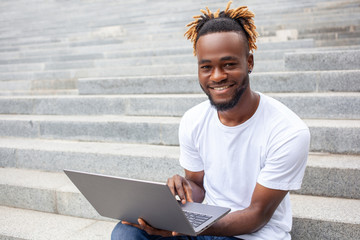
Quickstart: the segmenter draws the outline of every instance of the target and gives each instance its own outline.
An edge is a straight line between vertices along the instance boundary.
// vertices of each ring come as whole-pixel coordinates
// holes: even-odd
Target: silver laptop
[[[217,220],[226,215],[230,210],[229,208],[189,202],[182,204],[177,201],[166,184],[104,175],[70,170],[63,170],[66,174],[99,214],[105,217],[127,221],[133,223],[137,223],[137,219],[142,218],[149,224],[155,228],[172,231],[192,236],[196,236],[210,226]]]

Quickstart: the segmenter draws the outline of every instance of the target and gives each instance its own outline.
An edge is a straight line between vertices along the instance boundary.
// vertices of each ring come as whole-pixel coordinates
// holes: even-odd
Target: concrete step
[[[191,54],[192,50],[190,46],[185,48],[175,48],[155,50],[153,49],[146,50],[126,51],[97,54],[98,53],[89,54],[89,48],[86,53],[64,55],[63,57],[57,57],[51,58],[47,55],[38,57],[26,58],[6,59],[0,60],[4,64],[0,65],[0,73],[17,72],[38,72],[45,71],[88,69],[94,68],[99,69],[114,68],[114,66],[127,66],[150,65],[179,64],[185,63],[190,64],[196,64],[197,62],[196,58]],[[265,68],[261,65],[268,65],[266,69],[273,71],[277,70],[283,70],[283,63],[280,62],[286,53],[300,50],[298,47],[297,49],[265,50],[255,52],[255,71],[263,69]],[[338,48],[333,47],[333,50],[337,50]],[[163,57],[165,53],[167,57]],[[187,55],[183,53],[188,52]]]
[[[192,47],[190,42],[185,42],[182,36],[177,40],[178,44],[168,40],[163,40],[156,41],[159,47],[150,47],[151,43],[155,40],[142,41],[136,40],[132,41],[130,47],[127,43],[111,45],[102,45],[100,40],[98,45],[86,46],[80,46],[75,48],[50,46],[49,49],[43,49],[41,45],[39,49],[31,49],[26,52],[22,51],[16,52],[12,51],[8,52],[1,52],[0,64],[6,65],[11,64],[16,64],[21,65],[27,63],[31,64],[38,68],[42,66],[36,66],[37,63],[42,64],[46,62],[50,63],[69,64],[73,63],[83,67],[95,65],[96,60],[101,63],[102,60],[113,59],[131,58],[136,57],[140,58],[156,56],[185,55],[192,60]],[[303,49],[312,49],[315,45],[314,40],[310,39],[301,39],[299,40],[269,42],[259,42],[258,45],[259,50],[255,52],[255,61],[260,60],[277,60],[282,58],[285,52]],[[339,47],[333,47],[336,49]],[[90,61],[95,61],[94,63]]]
[[[178,75],[186,73],[189,74],[195,74],[197,71],[197,65],[191,64],[182,64],[180,68],[178,65],[145,65],[140,67],[138,66],[121,66],[103,69],[104,68],[96,69],[91,68],[87,69],[71,69],[47,71],[29,72],[20,72],[0,73],[0,79],[6,81],[17,81],[21,80],[25,81],[42,80],[75,80],[80,78],[97,77],[132,76],[143,76],[166,75]]]
[[[180,117],[144,117],[122,116],[117,115],[109,116],[104,116],[100,115],[94,116],[55,116],[33,115],[2,115],[0,118],[1,125],[0,132],[0,136],[11,136],[35,138],[72,139],[76,140],[93,141],[123,142],[134,143],[160,144],[171,145],[178,145],[178,140],[177,134],[178,130],[178,125],[180,121]]]
[[[348,30],[340,31],[336,32],[336,31],[322,34],[314,33],[302,34],[302,36],[300,37],[315,39],[316,41],[320,40],[321,41],[336,40],[347,39],[351,39],[360,38],[360,31],[355,31],[355,29],[351,31],[350,29]]]
[[[178,126],[180,121],[180,117],[138,116],[103,115],[93,116],[67,116],[33,115],[0,115],[1,126],[0,131],[0,136],[7,136],[33,138],[56,139],[61,139],[85,141],[119,142],[136,143],[167,145],[178,145]],[[312,138],[310,147],[311,151],[338,153],[360,154],[360,120],[341,120],[319,119],[304,119],[305,123],[309,126]]]
[[[302,16],[296,16],[292,10],[289,11],[287,16],[281,15],[278,18],[274,16],[273,18],[261,19],[257,19],[257,26],[259,26],[267,31],[274,32],[279,29],[298,29],[300,37],[302,33],[316,32],[319,34],[326,33],[340,29],[345,29],[350,27],[359,25],[359,11],[358,5],[355,10],[343,11],[343,13],[340,13],[339,9],[332,13],[327,14],[320,16],[316,16],[317,12],[311,13],[307,13],[301,12]],[[290,15],[294,15],[293,17]],[[281,24],[281,20],[283,21]]]
[[[161,56],[185,55],[190,57],[188,58],[195,58],[193,55],[193,50],[191,45],[184,47],[178,47],[180,46],[168,48],[163,47],[155,49],[154,48],[144,49],[131,49],[133,50],[126,49],[116,52],[112,51],[108,51],[104,52],[104,58],[111,59],[116,59],[134,57],[144,57]],[[300,49],[293,47],[295,48],[283,49],[271,49],[259,51],[254,52],[255,61],[260,60],[279,60],[283,58],[285,52],[293,51],[293,49]]]
[[[12,62],[11,58],[3,61],[4,64],[0,65],[0,72],[4,73],[16,71],[16,72],[43,71],[65,69],[76,69],[99,68],[110,68],[116,66],[128,66],[151,65],[176,64],[188,63],[197,64],[197,59],[192,54],[192,48],[188,47],[189,48],[164,49],[154,50],[156,49],[146,50],[126,51],[118,52],[104,53],[104,56],[91,55],[68,55],[68,58],[64,58],[59,60],[47,59],[47,57],[41,58],[29,58],[29,63],[26,62],[26,58],[16,59]],[[263,50],[265,51],[255,53],[255,61],[261,63],[264,61],[269,61],[265,64],[271,64],[270,60],[275,61],[282,60],[285,53],[292,50]],[[75,58],[83,56],[84,60]],[[75,60],[71,60],[70,56],[73,56]],[[37,61],[38,59],[39,63],[34,63],[31,61]],[[16,63],[20,61],[25,62],[24,63]],[[187,54],[183,54],[182,52],[188,52]],[[273,68],[277,67],[274,63]]]
[[[44,65],[44,62],[53,62],[76,61],[89,60],[100,59],[104,58],[104,53],[89,53],[89,51],[86,53],[72,53],[62,49],[60,49],[61,54],[52,54],[56,56],[42,55],[27,57],[21,55],[17,56],[17,54],[21,54],[21,52],[15,53],[11,52],[7,54],[4,52],[0,58],[0,63],[5,69],[7,65],[11,65],[13,64],[18,65],[22,65],[29,64],[31,65],[35,68],[40,68],[40,66],[36,66],[36,64]]]
[[[304,239],[346,239],[351,240],[360,238],[360,230],[359,226],[360,222],[360,216],[359,212],[353,210],[359,208],[360,200],[354,200],[335,198],[328,198],[299,195],[291,195],[291,199],[293,212],[293,224],[292,233],[293,239],[303,240]]]
[[[12,64],[0,65],[0,72],[9,72],[30,71],[39,71],[44,70],[44,64],[42,63],[28,63],[24,64]]]
[[[144,58],[144,56],[140,57],[136,57],[126,58],[125,57],[114,59],[107,59],[84,61],[79,61],[71,62],[73,61],[61,62],[52,62],[44,64],[45,71],[47,70],[72,69],[87,69],[91,68],[100,69],[113,68],[117,66],[140,66],[157,65],[161,65],[190,64],[197,65],[197,59],[193,56],[189,54],[187,55],[181,54],[183,55],[174,55],[149,57]],[[257,63],[254,69],[258,70],[258,68],[263,69],[283,70],[282,58],[276,56],[276,59],[266,59],[262,60],[260,59],[256,61]],[[267,65],[267,68],[261,67],[261,65]],[[5,68],[3,72],[7,72]],[[282,55],[284,55],[284,51]],[[257,66],[260,65],[260,67]]]
[[[197,65],[188,63],[178,64],[167,63],[154,65],[126,66],[121,65],[121,66],[112,65],[107,67],[91,68],[83,68],[56,70],[21,72],[6,72],[0,73],[0,79],[4,81],[30,81],[59,80],[63,81],[68,80],[76,80],[80,78],[99,77],[109,77],[132,76],[144,76],[167,75],[197,74]],[[276,72],[285,70],[283,60],[279,60],[269,61],[265,60],[263,61],[257,61],[258,65],[254,66],[254,72]]]
[[[0,80],[0,87],[1,91],[28,91],[32,90],[36,91],[41,90],[73,90],[77,88],[77,81],[74,79],[59,79],[57,80],[10,80],[8,81],[4,80]]]
[[[258,28],[262,36],[268,31],[272,30],[289,28],[290,27],[296,27],[300,29],[314,28],[319,25],[322,27],[327,26],[332,26],[345,27],[355,23],[358,18],[356,14],[356,7],[344,7],[345,3],[335,4],[336,7],[325,9],[319,10],[315,8],[307,8],[301,7],[298,9],[292,7],[296,4],[291,3],[285,8],[278,3],[275,9],[273,5],[268,8],[264,8],[264,2],[260,8],[252,5],[252,3],[249,3],[250,8],[256,13],[256,20]],[[186,23],[185,17],[182,17],[182,21],[172,22],[172,26],[180,26]],[[213,8],[224,7],[219,5],[217,6],[213,6]],[[140,24],[135,28],[137,29],[142,28]],[[194,14],[198,12],[194,10]],[[286,2],[281,4],[287,4]],[[274,11],[270,13],[269,11]]]
[[[100,71],[114,71],[114,69],[119,68],[123,70],[130,67],[135,74],[144,70],[141,68],[149,68],[153,66],[167,66],[189,64],[196,67],[197,65],[197,61],[195,57],[190,54],[186,55],[158,56],[138,57],[134,56],[129,58],[122,56],[119,58],[103,59],[103,55],[101,58],[92,58],[95,54],[86,55],[70,55],[66,56],[60,61],[42,58],[18,58],[13,60],[9,59],[1,60],[4,64],[0,66],[0,79],[5,80],[44,79],[52,74],[54,78],[60,74],[60,76],[68,76],[74,78],[81,76],[84,76],[85,72],[89,72],[86,76],[94,75]],[[264,53],[265,56],[263,60],[257,60],[253,71],[261,72],[268,71],[281,71],[284,69],[282,57],[285,53],[276,51],[275,53]],[[42,66],[43,69],[36,67],[32,61],[39,62]],[[29,67],[22,68],[28,60],[29,62]],[[269,59],[269,56],[277,55],[274,59]],[[78,57],[83,57],[86,59],[75,59]],[[128,73],[128,75],[134,75],[134,73]],[[14,69],[22,69],[18,70],[14,71]],[[71,75],[63,75],[67,73]],[[111,76],[111,73],[106,74]]]
[[[263,7],[256,9],[254,5],[254,10],[258,17],[260,26],[264,25],[272,19],[271,23],[277,27],[285,25],[284,22],[310,22],[310,27],[315,23],[328,22],[332,20],[329,16],[333,15],[341,19],[346,19],[345,24],[352,19],[350,14],[354,12],[354,8],[347,11],[347,8],[330,9],[334,11],[327,14],[320,14],[316,9],[309,12],[304,11],[303,8],[288,8],[295,5],[292,3],[287,5],[284,9],[283,6],[276,6],[279,8],[274,8],[274,6],[269,6],[270,8],[264,10]],[[75,26],[68,26],[67,23],[65,28],[63,23],[56,26],[49,26],[45,24],[38,24],[47,30],[44,34],[51,34],[54,36],[58,35],[59,33],[55,31],[56,27],[59,28],[60,33],[64,34],[73,32],[71,30],[75,28],[79,31],[85,31],[84,26],[88,25],[86,21],[92,18],[93,11],[83,14],[83,19],[71,19]],[[161,6],[160,11],[162,10],[161,14],[156,16],[156,18],[147,12],[141,14],[135,10],[139,25],[144,22],[148,23],[147,25],[156,29],[156,23],[166,22],[161,16],[165,14],[164,6]],[[112,26],[119,22],[123,23],[124,28],[130,28],[131,26],[131,17],[126,18],[125,13],[122,19],[120,16],[108,20],[103,17],[96,16],[98,23],[92,23],[92,25]],[[172,9],[171,13],[176,16],[167,16],[173,18],[171,22],[167,23],[166,25],[184,26],[186,20],[184,12],[180,14]],[[203,7],[199,3],[197,8],[189,2],[182,5],[182,9],[185,8],[189,9],[189,6],[194,6],[191,11],[186,14],[187,16],[191,16],[195,13],[198,13],[198,8]],[[36,25],[32,28],[33,32],[25,30],[26,35],[33,36],[37,34],[40,30],[38,26]],[[113,11],[107,14],[115,16],[116,12]],[[85,8],[82,6],[77,14],[81,15],[81,10]],[[222,4],[217,3],[217,7],[223,8]],[[300,12],[300,16],[293,13]],[[273,13],[269,14],[269,11],[274,11]],[[250,2],[250,7],[252,10],[252,5]],[[290,9],[292,14],[288,14]],[[64,16],[68,16],[65,11]],[[106,8],[103,7],[105,13]],[[334,13],[335,9],[338,11]],[[284,17],[287,21],[284,21]],[[356,16],[352,18],[356,18]],[[134,19],[133,15],[132,19]],[[313,24],[311,24],[312,20]]]
[[[29,209],[43,212],[87,218],[90,218],[100,220],[101,218],[98,213],[94,210],[86,199],[80,195],[75,186],[68,179],[65,174],[61,173],[42,172],[37,170],[29,170],[5,168],[0,168],[1,176],[1,189],[2,195],[0,205],[5,206],[25,209]],[[19,194],[23,191],[23,195]]]
[[[110,143],[64,140],[55,140],[17,138],[2,137],[0,140],[1,158],[0,166],[5,167],[35,169],[47,171],[59,172],[66,168],[101,173],[146,180],[165,182],[170,175],[178,174],[182,174],[183,170],[180,166],[178,161],[179,157],[179,146],[152,145],[144,144]]]
[[[346,71],[316,71],[294,72],[253,73],[249,76],[252,89],[262,92],[351,92],[360,92],[360,70],[348,70]],[[117,94],[141,94],[186,93],[201,93],[202,91],[198,83],[198,79],[197,75],[170,75],[166,76],[123,77],[99,78],[79,78],[77,86],[81,95],[108,94],[112,95]]]
[[[87,95],[77,96],[73,95],[63,96],[34,96],[0,97],[0,114],[22,114],[45,115],[114,115],[149,116],[182,116],[186,110],[208,99],[205,94],[156,94],[128,95],[124,95]],[[282,102],[296,113],[302,118],[325,119],[360,119],[360,92],[341,93],[327,92],[325,93],[268,93],[268,95]]]
[[[360,92],[354,93],[306,93],[268,94],[281,102],[293,110],[296,114],[302,118],[321,119],[360,119]]]
[[[309,156],[306,170],[301,190],[295,192],[298,194],[307,195],[312,195],[334,197],[349,198],[360,199],[360,186],[359,182],[360,170],[360,155],[341,155],[322,153],[310,153]]]
[[[92,172],[102,173],[126,177],[155,181],[165,182],[170,175],[179,174],[183,174],[183,171],[178,162],[179,156],[179,147],[175,146],[164,146],[139,144],[85,142],[58,140],[15,138],[3,137],[0,141],[0,154],[2,158],[0,163],[0,167],[13,168],[22,168],[58,172],[66,168]],[[360,195],[358,179],[360,168],[360,155],[340,155],[325,153],[310,153],[302,189],[296,193],[302,194],[360,199]]]
[[[69,181],[63,173],[51,173],[38,171],[18,169],[7,169],[1,169],[1,186],[6,186],[5,191],[12,194],[7,194],[5,198],[1,197],[4,206],[1,207],[2,212],[7,212],[4,210],[16,210],[11,205],[19,205],[23,208],[37,209],[37,211],[44,211],[50,213],[36,212],[40,215],[60,216],[69,219],[74,219],[63,215],[71,214],[84,216],[88,215],[88,218],[95,219],[89,225],[100,222],[104,223],[98,215],[91,215],[95,212],[90,205]],[[360,200],[335,198],[318,197],[292,194],[291,197],[294,219],[293,238],[298,239],[303,239],[304,233],[314,237],[311,239],[322,239],[317,236],[334,236],[346,239],[356,239],[359,235],[360,216],[358,212],[353,210],[360,208]],[[16,209],[17,212],[12,214],[7,213],[5,217],[9,220],[14,216],[18,216],[19,212],[30,212],[30,210],[24,210]],[[110,229],[114,226],[115,222],[107,222]],[[35,217],[28,214],[23,220]],[[340,226],[342,231],[338,232],[333,230],[340,228]],[[0,224],[3,226],[13,226],[8,224]],[[43,227],[49,224],[37,224]],[[57,215],[52,212],[60,213],[62,215]],[[24,198],[24,192],[28,197]],[[35,219],[42,219],[40,216]],[[47,205],[49,209],[44,209]],[[320,227],[324,231],[319,231]],[[88,230],[88,234],[93,233]],[[2,234],[4,230],[0,230]],[[24,180],[19,181],[19,178]],[[353,238],[346,238],[349,236]]]
[[[76,89],[64,89],[56,90],[58,89],[55,89],[51,90],[0,90],[0,96],[40,96],[53,96],[74,95],[78,95],[78,90]]]
[[[112,231],[116,224],[114,221],[104,221],[74,217],[23,209],[0,206],[0,239],[13,240],[35,240],[59,239],[86,240],[90,239],[92,240],[109,239]]]
[[[104,13],[100,16],[95,14],[97,9],[89,8],[89,4],[78,6],[76,12],[74,12],[74,4],[70,5],[69,10],[64,11],[63,7],[69,4],[60,7],[56,5],[45,10],[47,14],[43,13],[42,15],[38,16],[31,12],[24,11],[23,15],[18,16],[14,21],[14,15],[11,22],[14,26],[19,26],[23,31],[25,36],[38,36],[41,29],[45,29],[43,35],[57,36],[61,33],[64,34],[74,33],[73,28],[79,31],[86,31],[90,26],[94,28],[105,26],[113,26],[120,23],[126,28],[131,28],[131,23],[141,23],[146,22],[148,26],[155,28],[157,23],[168,23],[164,26],[172,25],[179,26],[183,26],[190,16],[199,13],[198,9],[205,7],[200,3],[195,4],[192,2],[186,2],[182,3],[173,3],[167,7],[163,5],[157,5],[157,3],[151,3],[146,10],[140,8],[120,16],[116,15],[117,12],[122,10],[122,6],[118,4],[110,5],[114,9],[109,9],[110,6],[102,6]],[[296,15],[295,20],[304,15],[307,16],[315,13],[317,18],[327,14],[319,14],[314,5],[291,3],[284,2],[268,6],[262,0],[262,3],[249,3],[250,8],[257,13],[257,19],[266,23],[267,19],[275,20],[275,25],[284,24],[284,18],[291,20],[295,15],[288,14],[289,10],[293,13],[301,12],[301,15]],[[211,3],[208,7],[216,9],[219,7],[224,8],[223,3],[217,2]],[[342,11],[334,12],[338,15],[346,17],[348,12],[346,7],[341,7]],[[22,27],[21,23],[28,21],[32,31]],[[303,9],[305,5],[307,8],[314,7],[312,13],[306,13]],[[45,22],[46,18],[51,18],[55,16],[59,19],[51,22]],[[33,21],[29,23],[29,15],[34,16]],[[164,18],[171,18],[171,21],[166,22]],[[180,9],[187,9],[185,13],[180,11]],[[54,15],[47,12],[57,11]],[[151,9],[154,13],[145,11]],[[96,18],[97,22],[90,21]],[[178,10],[173,8],[179,6]],[[171,16],[170,14],[169,8],[171,8]],[[11,32],[11,29],[6,30]],[[156,10],[155,5],[158,7]],[[57,27],[59,31],[56,31]]]
[[[331,47],[342,46],[359,46],[360,44],[360,37],[358,38],[347,38],[343,39],[327,40],[319,40],[315,42],[316,47],[333,46]]]
[[[45,60],[62,61],[67,59],[70,60],[83,60],[100,59],[105,56],[111,58],[129,56],[129,54],[141,57],[141,56],[164,52],[171,53],[192,55],[192,44],[182,36],[169,41],[169,39],[155,40],[145,40],[124,41],[113,44],[104,44],[103,40],[97,40],[96,44],[93,44],[89,46],[85,44],[77,46],[71,46],[70,43],[54,43],[46,45],[45,47],[41,44],[36,48],[27,49],[26,45],[17,51],[4,51],[0,52],[0,64],[13,63],[41,63],[41,60]],[[275,50],[282,51],[303,48],[311,48],[315,46],[315,43],[313,39],[304,39],[284,41],[266,42],[262,42],[260,37],[257,44],[259,51]],[[132,50],[136,53],[131,54]]]
[[[326,51],[322,52],[292,53],[285,54],[285,68],[290,71],[311,71],[316,70],[320,71],[329,70],[344,70],[359,69],[360,63],[360,50],[349,50],[347,51]]]
[[[111,26],[120,23],[134,22],[147,23],[147,25],[155,25],[160,22],[164,22],[163,18],[171,18],[170,24],[174,22],[178,25],[179,19],[184,14],[176,14],[182,9],[192,9],[185,13],[187,16],[191,16],[195,13],[198,13],[198,8],[203,7],[200,3],[196,4],[192,2],[185,2],[183,3],[173,3],[167,7],[158,3],[153,3],[144,9],[137,9],[118,17],[116,13],[122,10],[123,5],[115,4],[106,7],[102,6],[104,13],[104,17],[94,13],[97,11],[92,6],[88,7],[89,3],[85,5],[78,6],[74,8],[75,4],[65,4],[61,6],[53,5],[49,5],[44,14],[35,14],[32,10],[23,12],[23,14],[14,19],[14,15],[10,15],[12,20],[9,25],[16,26],[23,22],[34,23],[31,27],[31,31],[23,27],[21,29],[24,35],[34,36],[38,36],[41,28],[47,30],[41,33],[44,34],[63,34],[70,32],[75,28],[79,33],[79,29],[83,31],[90,27]],[[259,19],[265,21],[271,19],[277,23],[270,22],[278,28],[280,24],[284,25],[284,14],[289,13],[289,9],[293,13],[290,17],[295,15],[294,12],[300,12],[307,17],[305,20],[315,22],[321,15],[315,10],[319,7],[314,4],[298,4],[293,2],[289,3],[283,2],[271,6],[267,5],[262,2],[253,5]],[[336,17],[341,13],[350,18],[344,8],[337,5],[337,9],[330,10],[338,10]],[[60,20],[49,22],[44,20],[56,16]],[[222,3],[214,3],[214,7],[224,7]],[[313,11],[306,14],[303,8]],[[155,14],[149,13],[148,9],[153,10]],[[300,22],[298,18],[294,18],[294,22]],[[69,7],[69,10],[64,10],[65,5]],[[165,12],[171,12],[172,15],[166,15]],[[33,21],[28,21],[31,15]],[[320,21],[328,22],[326,18]],[[274,11],[270,15],[268,11]],[[181,20],[182,25],[185,20]],[[97,22],[92,21],[96,18]],[[36,9],[35,13],[40,10]],[[171,11],[167,10],[171,7]],[[75,14],[73,11],[76,9]]]

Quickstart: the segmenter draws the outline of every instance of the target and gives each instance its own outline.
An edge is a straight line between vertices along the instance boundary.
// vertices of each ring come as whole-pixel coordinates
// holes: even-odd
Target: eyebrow
[[[234,60],[238,60],[238,58],[234,56],[227,56],[223,57],[220,59],[221,61]]]
[[[223,57],[219,60],[221,61],[236,60],[238,60],[238,58],[233,56],[227,56]],[[203,59],[199,61],[198,64],[211,63],[211,60],[205,59]]]
[[[199,66],[201,64],[207,63],[211,63],[211,60],[203,59],[199,61],[198,62]]]

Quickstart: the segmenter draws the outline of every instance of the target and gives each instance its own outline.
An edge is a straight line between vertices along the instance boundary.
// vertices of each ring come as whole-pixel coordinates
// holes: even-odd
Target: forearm
[[[276,190],[267,188],[259,184],[257,184],[254,191],[250,205],[250,206],[242,210],[235,211],[227,215],[221,219],[203,233],[204,235],[227,236],[235,236],[243,234],[248,234],[257,231],[267,224],[273,215],[280,203],[289,191]]]
[[[202,233],[202,235],[225,236],[235,236],[243,234],[248,234],[256,231],[262,228],[267,223],[269,219],[257,213],[253,210],[249,208],[237,211],[230,213],[218,221],[213,225]]]
[[[205,197],[205,190],[201,187],[192,181],[190,180],[188,180],[192,188],[192,199],[194,202],[198,202],[199,203],[203,202],[203,201]]]

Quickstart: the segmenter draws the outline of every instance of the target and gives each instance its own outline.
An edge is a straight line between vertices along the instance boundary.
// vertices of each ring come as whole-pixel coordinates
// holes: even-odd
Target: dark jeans
[[[152,235],[148,235],[145,231],[138,229],[138,228],[123,224],[122,225],[120,221],[115,227],[112,233],[111,238],[113,240],[239,240],[239,239],[232,237],[228,237],[206,236],[202,236],[194,237],[186,236],[168,237],[164,237]]]

